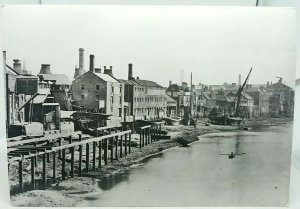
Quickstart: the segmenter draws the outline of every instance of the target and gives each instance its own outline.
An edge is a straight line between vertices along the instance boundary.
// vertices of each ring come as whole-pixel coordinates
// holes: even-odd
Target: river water
[[[187,148],[181,147],[176,147],[154,157],[149,158],[139,165],[120,173],[115,174],[98,181],[101,192],[91,195],[80,206],[282,206],[287,204],[288,198],[291,144],[292,136],[292,121],[285,124],[270,124],[254,126],[249,131],[214,133],[201,136],[199,141]],[[222,154],[232,153],[246,153],[229,160],[227,155]]]

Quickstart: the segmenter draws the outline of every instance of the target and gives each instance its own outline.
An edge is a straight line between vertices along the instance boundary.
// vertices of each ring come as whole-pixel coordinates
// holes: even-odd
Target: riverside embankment
[[[224,131],[235,131],[236,127],[226,126],[216,126],[214,125],[206,126],[204,121],[199,121],[195,127],[177,126],[164,126],[162,130],[166,130],[171,137],[171,140],[161,140],[153,143],[142,148],[132,148],[132,153],[125,157],[113,162],[90,174],[89,177],[78,177],[66,180],[58,183],[54,186],[45,190],[39,190],[29,191],[21,194],[15,195],[11,197],[12,204],[18,206],[76,206],[80,202],[91,197],[89,194],[95,194],[103,192],[98,186],[98,182],[102,177],[111,175],[112,174],[127,169],[136,164],[137,164],[147,157],[161,152],[172,147],[180,145],[174,141],[177,137],[181,137],[190,142],[198,141],[199,136],[209,133],[214,133]],[[263,124],[274,123],[274,120],[266,119],[267,120],[252,121],[252,125],[257,124]],[[277,123],[278,122],[283,120],[276,119]]]

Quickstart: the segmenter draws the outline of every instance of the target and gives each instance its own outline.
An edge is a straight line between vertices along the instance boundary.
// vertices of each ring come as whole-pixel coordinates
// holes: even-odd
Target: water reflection
[[[97,199],[84,202],[83,206],[238,206],[264,206],[285,205],[287,200],[290,160],[290,147],[292,136],[292,123],[281,125],[255,126],[249,131],[208,134],[200,137],[200,141],[187,148],[178,147],[142,161],[140,165],[119,173],[101,179],[99,186],[102,190]],[[232,152],[237,153],[247,153],[231,160],[219,154]]]

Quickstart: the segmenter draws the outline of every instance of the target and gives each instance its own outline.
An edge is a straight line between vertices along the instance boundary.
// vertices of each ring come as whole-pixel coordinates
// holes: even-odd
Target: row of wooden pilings
[[[28,190],[32,189],[43,188],[50,184],[56,183],[59,180],[64,180],[68,177],[75,177],[75,152],[78,151],[78,168],[77,175],[81,176],[102,167],[102,156],[104,161],[104,165],[108,164],[109,160],[112,161],[131,153],[131,130],[130,130],[97,137],[81,140],[81,135],[80,133],[78,141],[74,142],[70,136],[69,139],[69,144],[62,145],[60,138],[59,141],[59,146],[55,147],[46,146],[38,147],[31,147],[21,148],[13,152],[24,153],[19,159],[19,166],[18,170],[19,174],[19,187],[16,192],[24,192],[24,187],[23,164],[25,159],[30,159],[31,175],[31,182]],[[42,156],[42,177],[37,186],[36,176],[37,158]],[[52,178],[47,178],[47,166],[50,162],[52,158]],[[57,178],[57,159],[61,159],[61,177]],[[66,173],[66,163],[70,163],[70,172]],[[83,148],[85,145],[85,162],[83,159]],[[92,159],[90,159],[90,146],[92,146]],[[68,152],[70,155],[70,159],[65,158]],[[110,158],[108,155],[108,150],[110,150]],[[86,164],[83,167],[83,161]],[[118,154],[118,146],[120,148]],[[89,166],[91,162],[92,167]]]
[[[75,176],[75,152],[78,151],[78,168],[76,174],[80,177],[102,167],[102,156],[104,161],[104,165],[107,165],[109,161],[117,160],[131,153],[131,144],[132,134],[131,130],[124,131],[113,133],[111,128],[102,127],[97,129],[97,137],[84,140],[82,140],[82,135],[78,133],[78,139],[73,140],[72,136],[67,137],[68,144],[62,144],[62,138],[58,139],[58,146],[51,147],[49,142],[46,146],[36,146],[28,147],[20,146],[19,150],[14,150],[11,154],[20,156],[19,161],[19,166],[18,170],[19,174],[19,187],[16,192],[23,192],[24,190],[23,164],[25,159],[30,159],[31,175],[31,182],[27,190],[30,190],[40,188],[44,188],[48,185],[56,183],[59,180],[65,180],[66,178]],[[154,124],[140,127],[139,147],[141,148],[157,140],[161,134],[161,123],[156,123]],[[36,173],[37,161],[38,157],[42,157],[42,177],[37,185]],[[47,166],[52,158],[52,178],[47,177],[48,172],[47,170]],[[57,177],[57,159],[61,159],[61,176]],[[66,163],[70,163],[70,172],[66,173]],[[85,145],[85,161],[83,161],[83,149]],[[92,146],[92,159],[90,159],[90,146]],[[66,154],[70,153],[70,159],[66,159]],[[108,156],[108,151],[110,151],[110,156]],[[83,167],[83,162],[86,164]]]

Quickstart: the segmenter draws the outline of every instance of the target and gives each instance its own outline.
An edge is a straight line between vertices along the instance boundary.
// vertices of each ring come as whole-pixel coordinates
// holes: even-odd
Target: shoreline
[[[39,206],[48,207],[61,206],[59,207],[70,206],[75,206],[86,198],[85,194],[98,193],[102,191],[97,185],[97,182],[102,178],[122,171],[130,168],[146,160],[147,159],[160,154],[172,148],[180,146],[178,142],[174,141],[174,138],[181,137],[188,141],[190,145],[200,140],[199,136],[211,133],[215,133],[231,131],[241,131],[240,129],[229,126],[212,125],[206,126],[202,121],[198,122],[196,127],[189,127],[180,125],[178,126],[164,126],[163,130],[167,131],[171,135],[171,139],[167,140],[160,140],[141,148],[132,147],[132,153],[97,170],[81,177],[70,178],[44,190],[33,190],[11,196],[11,205],[16,206],[38,207]],[[246,126],[259,125],[265,123],[286,122],[294,120],[290,118],[267,118],[265,119],[248,121],[251,122]]]

